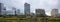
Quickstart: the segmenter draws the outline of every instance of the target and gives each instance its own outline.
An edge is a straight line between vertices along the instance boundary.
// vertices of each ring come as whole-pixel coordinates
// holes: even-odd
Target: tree
[[[38,14],[35,16],[40,17],[41,17],[41,22],[47,22],[46,18],[47,19],[46,17],[48,16],[45,14]]]
[[[48,15],[44,14],[38,14],[35,16],[40,17],[46,17]]]

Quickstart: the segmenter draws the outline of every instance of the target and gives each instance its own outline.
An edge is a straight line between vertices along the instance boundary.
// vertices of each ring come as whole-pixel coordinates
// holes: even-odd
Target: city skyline
[[[46,0],[1,0],[0,2],[5,4],[5,8],[6,6],[8,10],[9,9],[12,7],[15,7],[21,10],[22,13],[24,10],[24,3],[26,2],[30,4],[31,4],[31,12],[35,11],[36,8],[38,8],[42,9],[40,8],[45,9],[46,13],[46,14],[50,15],[51,9],[56,8],[60,8],[56,6],[58,6],[58,4],[57,0],[48,0],[50,1]],[[38,4],[38,2],[39,2],[39,3]]]

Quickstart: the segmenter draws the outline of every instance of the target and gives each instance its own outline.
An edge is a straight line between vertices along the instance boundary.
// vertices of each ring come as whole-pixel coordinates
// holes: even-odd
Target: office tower
[[[16,12],[16,8],[14,6],[12,9],[14,12],[15,16],[17,16]]]
[[[6,8],[5,8],[3,3],[0,3],[0,15],[1,15],[5,14]]]
[[[26,3],[24,5],[24,13],[26,14],[30,14],[30,4]]]
[[[6,13],[6,7],[2,7],[2,15],[5,15]]]
[[[58,7],[56,8],[60,9],[60,0],[58,0]]]
[[[43,9],[36,9],[35,13],[36,11],[36,14],[45,14],[45,10]]]
[[[1,7],[2,3],[0,3],[0,14],[1,16],[1,11],[2,7],[2,5]]]
[[[52,17],[57,17],[58,13],[58,9],[52,9],[51,14]]]

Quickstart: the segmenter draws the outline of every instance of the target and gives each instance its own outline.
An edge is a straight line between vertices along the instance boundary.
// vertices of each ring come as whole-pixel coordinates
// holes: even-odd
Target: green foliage
[[[28,19],[24,18],[0,18],[0,22],[14,22],[12,21],[19,22],[27,22]],[[48,22],[60,22],[60,18],[48,18]],[[41,18],[37,18],[37,22],[41,22]],[[33,21],[32,17],[30,20]]]
[[[51,22],[60,22],[60,18],[49,18],[48,21]]]
[[[17,15],[18,18],[26,18],[26,15]]]
[[[38,14],[35,16],[40,17],[46,17],[48,15],[44,14]]]
[[[7,15],[3,15],[4,18],[7,18],[5,17],[9,18],[13,16],[14,15],[9,14]]]
[[[49,21],[60,21],[60,18],[50,18]]]

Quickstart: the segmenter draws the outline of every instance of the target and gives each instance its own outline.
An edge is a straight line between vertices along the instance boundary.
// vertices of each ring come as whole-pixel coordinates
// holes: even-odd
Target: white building
[[[60,17],[60,13],[58,13],[57,17]]]
[[[57,17],[58,13],[58,9],[52,9],[51,14],[52,17]]]

